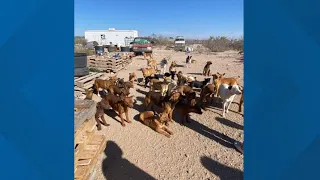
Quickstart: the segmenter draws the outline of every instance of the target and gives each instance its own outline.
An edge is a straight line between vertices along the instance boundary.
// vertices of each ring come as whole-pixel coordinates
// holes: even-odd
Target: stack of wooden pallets
[[[96,57],[90,58],[88,63],[90,68],[91,67],[100,70],[107,71],[111,71],[115,73],[119,71],[123,68],[123,61],[120,57],[119,59],[110,58],[103,56],[98,56]]]

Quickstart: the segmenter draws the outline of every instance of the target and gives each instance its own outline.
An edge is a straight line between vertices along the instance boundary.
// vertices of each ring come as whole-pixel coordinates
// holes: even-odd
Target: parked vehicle
[[[177,36],[175,39],[174,44],[176,52],[177,51],[183,51],[185,48],[185,40],[183,36]]]
[[[145,37],[138,37],[134,38],[133,42],[129,43],[132,44],[132,49],[135,54],[141,54],[143,52],[149,53],[151,52],[152,54],[153,40],[152,42],[149,38]]]

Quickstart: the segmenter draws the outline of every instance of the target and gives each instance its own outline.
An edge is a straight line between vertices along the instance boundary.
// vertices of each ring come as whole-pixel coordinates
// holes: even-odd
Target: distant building
[[[132,42],[135,37],[138,37],[138,31],[134,30],[117,30],[113,28],[109,28],[108,30],[89,30],[85,31],[85,40],[86,38],[87,42],[91,42],[95,41],[100,45],[112,45],[110,44],[122,46],[127,46]]]

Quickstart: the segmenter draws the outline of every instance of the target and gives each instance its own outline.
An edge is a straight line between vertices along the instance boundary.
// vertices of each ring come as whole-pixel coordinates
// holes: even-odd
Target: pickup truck
[[[141,54],[142,52],[151,53],[152,53],[153,41],[150,41],[150,39],[146,37],[137,37],[135,38],[134,38],[133,42],[129,43],[132,45],[132,51],[136,54]]]

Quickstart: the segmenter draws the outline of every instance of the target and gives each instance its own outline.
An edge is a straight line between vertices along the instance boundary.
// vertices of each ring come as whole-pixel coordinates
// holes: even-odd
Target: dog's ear
[[[227,73],[223,73],[222,76],[223,76]]]
[[[231,84],[228,88],[230,91],[232,88]]]

